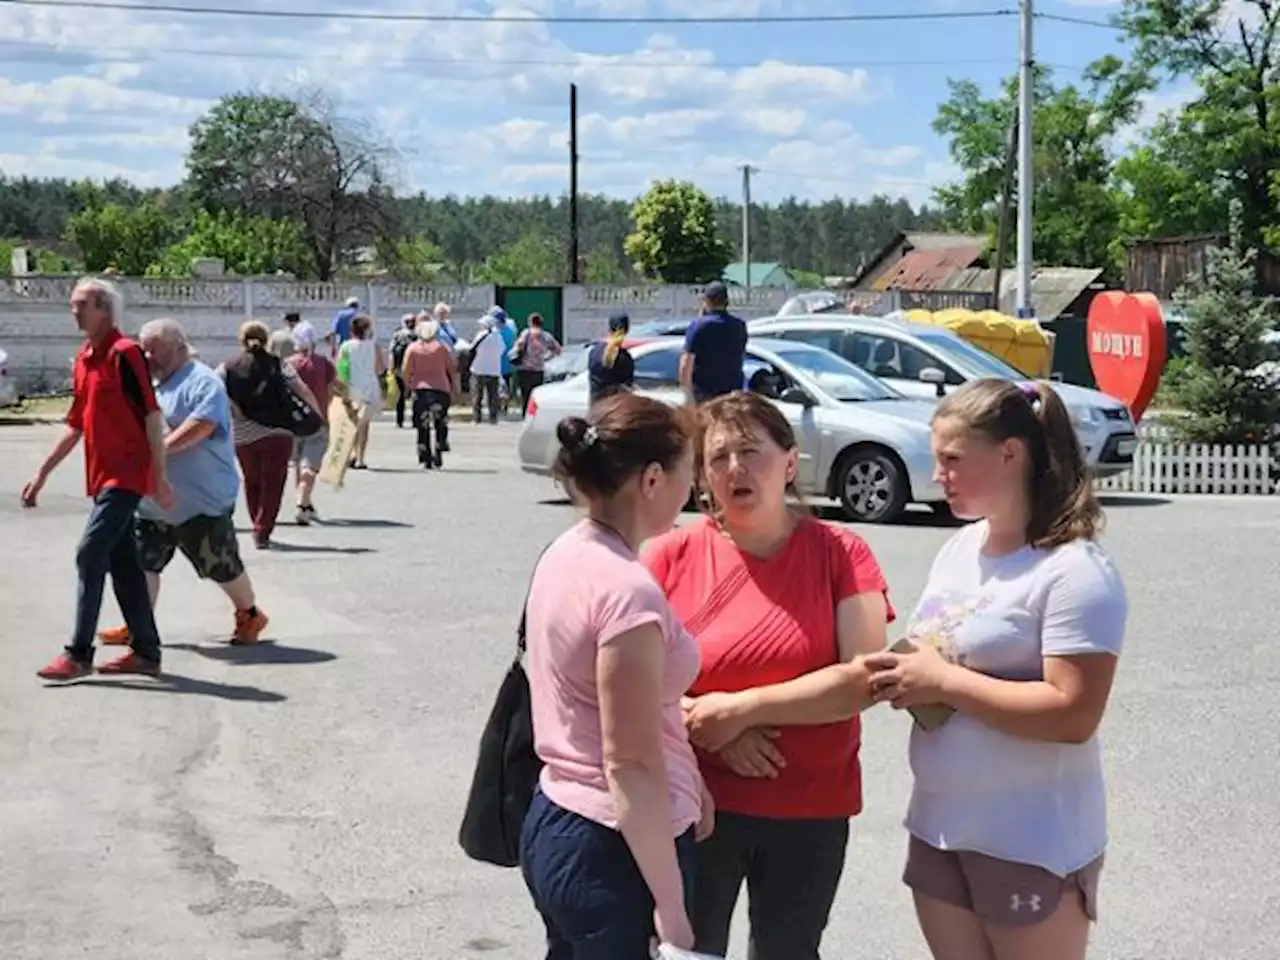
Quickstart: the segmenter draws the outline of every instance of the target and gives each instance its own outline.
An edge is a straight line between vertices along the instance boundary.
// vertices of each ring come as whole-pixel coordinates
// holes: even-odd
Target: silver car
[[[971,379],[998,378],[1026,383],[1027,377],[1009,364],[943,327],[888,317],[814,315],[777,317],[750,322],[751,336],[759,338],[782,338],[789,342],[801,342],[836,353],[908,396],[935,402],[947,392]],[[1129,410],[1122,402],[1099,391],[1055,381],[1052,386],[1067,406],[1087,460],[1097,477],[1108,477],[1130,470],[1138,439]]]
[[[927,503],[940,510],[944,497],[934,480],[929,425],[933,404],[908,399],[846,361],[826,351],[795,342],[751,340],[748,344],[743,386],[769,397],[788,418],[800,442],[797,485],[804,495],[838,500],[847,516],[856,521],[884,523],[897,519],[910,503]],[[589,399],[588,375],[584,373],[534,389],[518,444],[519,459],[525,472],[549,476],[558,450],[556,427],[565,416],[586,416]],[[676,379],[683,342],[674,338],[661,338],[632,347],[636,390],[676,405],[685,401]]]
[[[8,354],[0,348],[0,408],[12,406],[18,402],[17,387],[8,370]]]

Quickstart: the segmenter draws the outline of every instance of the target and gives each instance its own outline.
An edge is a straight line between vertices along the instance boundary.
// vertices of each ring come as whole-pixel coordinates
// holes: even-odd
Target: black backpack
[[[267,427],[287,430],[298,436],[310,436],[319,431],[324,424],[320,414],[292,390],[284,375],[278,358],[262,350],[249,350],[225,366],[227,394],[247,419]]]

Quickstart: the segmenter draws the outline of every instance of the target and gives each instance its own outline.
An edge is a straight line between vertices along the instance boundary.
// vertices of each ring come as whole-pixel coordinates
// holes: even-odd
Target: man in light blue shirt
[[[168,472],[174,495],[172,505],[166,510],[150,499],[144,499],[138,508],[137,541],[154,607],[159,591],[161,575],[178,550],[188,559],[199,577],[217,583],[235,606],[235,624],[229,641],[234,644],[257,643],[268,620],[257,607],[253,587],[241,560],[233,516],[240,487],[232,433],[230,403],[223,380],[208,366],[193,357],[182,328],[174,320],[162,319],[145,323],[138,337],[156,382],[156,400],[167,424],[166,445]],[[104,644],[128,643],[128,629],[115,627],[100,634]]]
[[[352,320],[359,315],[360,307],[358,299],[353,297],[347,300],[344,308],[336,313],[331,323],[330,332],[326,339],[329,344],[335,357],[342,344],[352,338]]]

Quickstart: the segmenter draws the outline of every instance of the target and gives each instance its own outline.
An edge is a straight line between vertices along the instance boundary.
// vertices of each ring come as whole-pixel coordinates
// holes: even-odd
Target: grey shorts
[[[310,436],[296,438],[294,448],[294,458],[302,468],[307,469],[313,472],[318,472],[323,462],[328,445],[329,435],[327,428],[323,428]]]
[[[1086,916],[1096,922],[1098,915],[1098,887],[1103,864],[1102,856],[1066,877],[1060,877],[1039,867],[1006,861],[969,851],[942,851],[913,836],[910,840],[903,882],[915,892],[973,913],[991,924],[1014,927],[1031,926],[1052,916],[1068,891],[1079,890]]]

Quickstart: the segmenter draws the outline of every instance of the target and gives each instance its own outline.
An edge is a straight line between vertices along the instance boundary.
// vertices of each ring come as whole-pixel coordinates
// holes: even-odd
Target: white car
[[[847,516],[856,521],[884,523],[897,519],[911,502],[926,503],[940,510],[945,497],[934,480],[929,423],[934,405],[906,398],[838,356],[796,342],[749,341],[744,369],[744,386],[768,396],[788,418],[800,443],[798,486],[803,495],[838,500]],[[584,372],[533,390],[518,445],[519,460],[525,472],[550,476],[559,447],[555,428],[564,417],[587,414],[589,399],[588,373]],[[684,342],[668,336],[629,346],[635,362],[635,390],[676,405],[685,401],[676,376]]]
[[[1026,383],[1027,377],[1004,361],[943,327],[887,317],[825,315],[781,316],[750,322],[749,331],[755,338],[779,338],[823,348],[841,356],[906,395],[936,403],[945,393],[972,379],[999,378]],[[1086,458],[1097,477],[1108,477],[1130,470],[1138,440],[1130,413],[1124,403],[1099,391],[1055,381],[1051,384],[1067,406]]]
[[[8,365],[8,354],[0,348],[0,408],[12,406],[18,402],[18,395],[16,383],[9,374]]]

